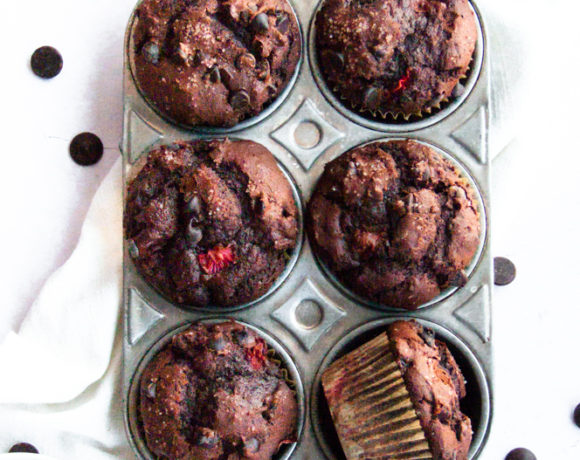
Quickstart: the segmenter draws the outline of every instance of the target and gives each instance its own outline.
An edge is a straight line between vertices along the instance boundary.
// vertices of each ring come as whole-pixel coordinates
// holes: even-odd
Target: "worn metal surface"
[[[415,123],[390,125],[368,120],[347,111],[324,85],[318,70],[313,49],[312,24],[317,5],[309,0],[294,0],[293,5],[302,28],[303,56],[293,84],[266,113],[231,130],[188,130],[165,121],[148,104],[136,88],[131,71],[130,53],[126,53],[124,73],[124,121],[122,145],[125,182],[134,176],[142,164],[144,155],[152,146],[176,140],[215,136],[251,139],[264,145],[271,151],[293,185],[297,203],[302,210],[326,163],[355,146],[376,140],[410,138],[430,144],[458,165],[471,180],[479,194],[483,233],[480,248],[469,269],[469,280],[464,288],[447,290],[430,303],[414,312],[381,308],[361,300],[339,285],[315,259],[303,231],[302,215],[300,223],[300,243],[284,274],[267,295],[252,304],[234,309],[185,309],[174,306],[155,291],[137,274],[125,247],[124,266],[124,382],[127,435],[138,457],[151,458],[140,436],[135,418],[137,401],[135,390],[143,365],[160,346],[162,338],[185,323],[201,319],[234,318],[258,328],[285,361],[297,384],[297,391],[303,412],[299,441],[282,452],[279,459],[339,459],[340,451],[332,434],[330,416],[326,413],[320,390],[320,373],[349,343],[397,318],[416,318],[435,329],[438,335],[449,343],[468,379],[468,410],[474,421],[474,439],[469,458],[476,459],[485,444],[492,413],[491,383],[493,379],[491,315],[492,258],[490,252],[489,198],[491,161],[488,149],[489,97],[489,68],[485,32],[482,25],[465,93],[457,100],[436,114]],[[296,130],[304,133],[304,138],[296,138]],[[127,32],[126,49],[131,48]],[[480,24],[481,17],[474,5]]]

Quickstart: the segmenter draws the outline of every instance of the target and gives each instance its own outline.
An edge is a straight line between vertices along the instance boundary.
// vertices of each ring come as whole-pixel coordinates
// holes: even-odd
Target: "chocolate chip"
[[[504,257],[494,257],[494,284],[498,286],[502,286],[507,285],[514,281],[516,274],[516,268],[512,261]]]
[[[202,240],[203,236],[203,231],[198,227],[191,224],[195,220],[193,219],[192,219],[189,226],[188,227],[186,236],[188,243],[192,245],[196,245]]]
[[[265,60],[263,60],[259,63],[258,67],[257,78],[261,80],[266,80],[267,78],[270,74],[270,66],[269,61]]]
[[[574,410],[573,415],[573,419],[575,424],[579,427],[580,427],[580,404],[578,404]]]
[[[214,350],[219,352],[220,351],[224,350],[227,344],[225,339],[221,336],[218,337],[214,339],[213,339],[210,345],[210,347]]]
[[[244,110],[248,108],[250,104],[250,97],[248,93],[244,90],[240,90],[233,94],[230,100],[231,106],[236,110]]]
[[[243,445],[244,455],[252,454],[258,452],[260,445],[259,441],[255,438],[251,438],[247,440],[245,440]]]
[[[265,13],[261,13],[257,15],[256,15],[251,24],[252,28],[255,33],[264,33],[268,31],[269,29],[269,19],[267,14]]]
[[[506,455],[505,460],[537,460],[536,456],[529,450],[525,448],[516,448],[509,452],[507,456]]]
[[[451,279],[449,283],[451,286],[462,287],[466,285],[468,280],[467,276],[463,270],[457,272],[453,278]]]
[[[139,258],[139,250],[137,246],[134,241],[135,240],[129,240],[127,245],[128,249],[128,252],[131,258],[135,259]]]
[[[275,84],[273,83],[269,83],[266,88],[267,88],[269,94],[272,95],[276,94],[276,93],[278,90]]]
[[[143,46],[142,51],[144,58],[149,62],[155,65],[159,63],[160,51],[159,45],[154,42],[148,42]]]
[[[201,214],[202,210],[202,206],[201,199],[196,195],[187,203],[186,210],[189,212],[196,214]]]
[[[28,443],[22,442],[12,446],[9,451],[9,453],[26,453],[39,454],[39,452],[36,447]]]
[[[243,330],[236,333],[235,337],[238,343],[242,346],[247,348],[252,347],[255,345],[255,338],[244,330]]]
[[[209,74],[210,81],[213,83],[217,83],[221,82],[221,79],[220,70],[217,66],[213,66],[210,71]]]
[[[69,146],[69,153],[73,160],[78,164],[82,166],[89,166],[97,163],[101,158],[103,154],[103,145],[99,137],[92,133],[88,132],[84,132],[74,137]]]
[[[345,64],[344,56],[342,53],[332,50],[326,51],[326,55],[330,65],[337,71],[339,71],[343,69]]]
[[[48,46],[44,46],[35,50],[31,57],[30,63],[33,73],[41,78],[48,79],[55,77],[61,72],[63,65],[63,60],[61,54],[55,48]]]
[[[241,12],[239,16],[240,20],[244,23],[248,23],[250,19],[251,15],[251,14],[249,11],[245,10]]]
[[[288,17],[289,16],[284,15],[284,16],[278,18],[277,21],[276,26],[279,31],[284,34],[287,33],[290,27],[290,21]]]
[[[244,53],[238,57],[236,64],[239,69],[241,70],[244,68],[254,68],[256,64],[256,60],[254,56],[253,55],[248,53]]]
[[[156,382],[151,381],[151,382],[148,383],[145,388],[145,393],[148,398],[153,399],[156,397],[156,389],[157,387]]]
[[[434,335],[434,331],[428,328],[423,328],[418,334],[428,346],[432,347],[433,346],[435,342]]]
[[[231,84],[233,77],[231,73],[228,69],[224,68],[221,68],[219,72],[220,72],[221,79],[226,86],[228,86]]]
[[[363,98],[363,106],[368,109],[373,110],[377,110],[380,102],[379,90],[374,87],[369,87],[365,92]]]

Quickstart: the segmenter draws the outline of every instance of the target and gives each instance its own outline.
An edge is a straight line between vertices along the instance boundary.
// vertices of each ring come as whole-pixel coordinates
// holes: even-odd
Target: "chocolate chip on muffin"
[[[143,373],[140,384],[139,414],[147,446],[155,456],[175,460],[182,459],[213,460],[229,458],[255,460],[270,460],[283,444],[295,442],[298,412],[296,396],[282,376],[281,368],[266,356],[267,343],[251,329],[232,321],[213,325],[197,323],[175,336],[149,363]]]
[[[279,95],[290,82],[300,58],[301,42],[299,27],[293,11],[286,0],[177,0],[170,2],[163,0],[143,0],[136,10],[136,21],[132,31],[134,73],[138,86],[152,104],[165,116],[184,125],[230,127],[247,118],[257,115]]]
[[[467,0],[409,0],[404,2],[392,0],[325,0],[316,18],[316,45],[321,71],[329,87],[359,111],[365,112],[408,116],[428,112],[450,96],[460,79],[467,74],[477,40],[477,30],[475,17]]]
[[[290,185],[270,152],[259,144],[249,141],[212,140],[206,141],[178,142],[158,147],[149,153],[146,164],[128,186],[124,222],[128,251],[139,273],[154,287],[174,303],[198,306],[231,306],[244,304],[260,297],[267,292],[285,268],[289,254],[295,248],[298,232],[297,209]]]
[[[465,177],[447,160],[427,146],[413,141],[377,142],[353,149],[327,164],[308,204],[308,231],[312,247],[316,254],[343,284],[364,298],[385,306],[413,309],[429,301],[449,286],[463,286],[467,280],[464,270],[475,256],[480,240],[480,227],[478,205],[474,191]]]

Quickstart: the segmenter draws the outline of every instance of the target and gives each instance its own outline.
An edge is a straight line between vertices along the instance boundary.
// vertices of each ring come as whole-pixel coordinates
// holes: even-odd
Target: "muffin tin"
[[[260,143],[271,151],[293,186],[295,198],[301,211],[299,243],[284,273],[267,294],[251,304],[230,308],[190,308],[173,305],[145,282],[135,270],[125,242],[123,291],[124,347],[123,397],[127,435],[138,459],[154,459],[144,444],[137,417],[138,385],[143,367],[171,336],[192,321],[221,321],[232,318],[255,328],[276,351],[295,382],[301,412],[298,442],[283,449],[275,458],[307,460],[343,458],[321,390],[320,377],[325,368],[335,359],[370,338],[386,324],[397,319],[416,319],[435,330],[437,336],[448,343],[467,380],[467,397],[463,409],[472,419],[474,431],[470,460],[480,455],[488,435],[492,416],[492,382],[493,378],[491,324],[492,259],[490,251],[489,200],[491,163],[488,153],[489,93],[489,66],[484,26],[478,8],[472,3],[479,26],[478,43],[463,94],[434,114],[414,122],[381,123],[350,112],[326,87],[317,67],[313,33],[314,16],[319,6],[310,0],[290,0],[300,24],[302,35],[302,56],[293,82],[265,112],[230,129],[204,128],[186,129],[163,119],[141,95],[132,76],[130,36],[134,15],[129,20],[125,43],[124,85],[123,166],[125,185],[139,171],[149,150],[157,145],[183,139],[222,137],[249,139]],[[306,203],[326,163],[354,147],[368,142],[408,138],[428,144],[458,165],[474,185],[480,199],[482,234],[480,247],[469,269],[469,280],[463,288],[448,290],[414,312],[384,308],[360,299],[341,286],[315,258],[303,230],[303,216]]]

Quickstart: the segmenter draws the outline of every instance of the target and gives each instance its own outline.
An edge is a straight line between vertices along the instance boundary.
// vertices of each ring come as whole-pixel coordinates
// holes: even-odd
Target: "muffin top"
[[[463,271],[475,255],[480,239],[478,204],[471,185],[450,162],[425,145],[409,140],[403,141],[377,142],[353,149],[327,164],[308,204],[308,230],[311,244],[316,254],[342,283],[363,297],[385,306],[414,309],[438,295],[442,289],[453,285],[462,286],[468,279]]]
[[[140,417],[147,445],[156,456],[168,459],[220,460],[226,459],[270,460],[283,444],[295,442],[298,411],[296,397],[282,376],[280,367],[267,357],[267,344],[255,332],[232,321],[213,325],[197,323],[175,336],[147,365],[140,382]]]
[[[132,30],[134,74],[140,89],[162,114],[184,125],[230,127],[244,119],[258,114],[282,92],[289,82],[299,61],[301,46],[299,27],[287,0],[143,0],[136,10],[136,21]]]
[[[401,114],[405,116],[427,112],[450,96],[458,82],[467,72],[475,47],[477,36],[475,17],[467,0],[325,0],[316,18],[316,44],[321,70],[328,86],[358,110],[364,112]]]
[[[414,321],[396,321],[388,326],[387,333],[394,350],[408,390],[435,459],[446,460],[467,460],[472,437],[471,420],[461,412],[460,401],[466,394],[464,378],[456,362],[445,343],[435,339],[433,331]]]
[[[146,164],[128,186],[124,219],[125,234],[130,255],[138,271],[145,279],[174,303],[198,306],[231,306],[246,303],[265,294],[284,269],[290,252],[295,248],[298,231],[297,209],[290,185],[270,152],[259,144],[249,141],[211,140],[206,141],[179,142],[158,147],[149,153]]]

